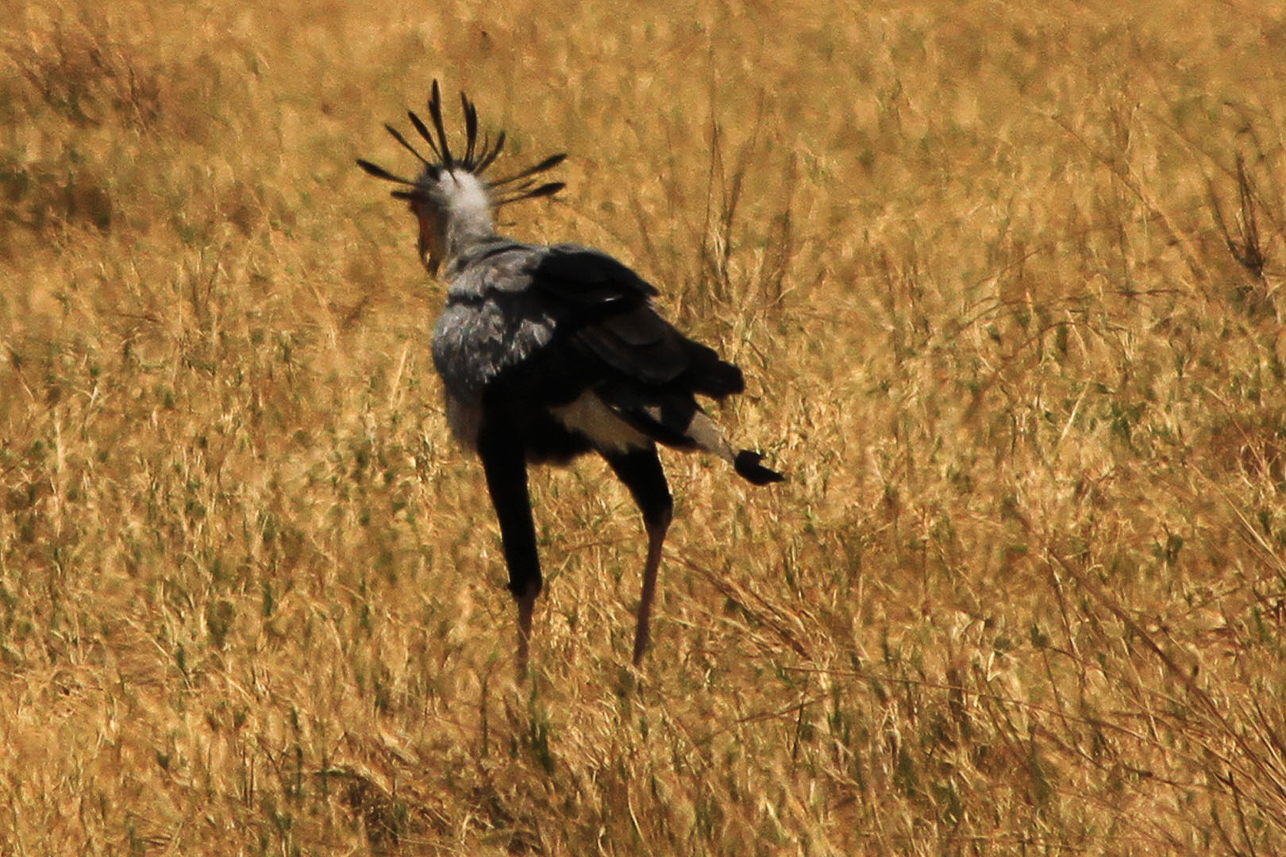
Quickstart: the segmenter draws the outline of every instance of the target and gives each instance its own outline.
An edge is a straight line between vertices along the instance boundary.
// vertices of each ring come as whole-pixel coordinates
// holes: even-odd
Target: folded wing
[[[571,402],[551,402],[551,409],[570,427],[581,431],[601,446],[623,446],[648,440],[679,448],[702,448],[729,460],[743,477],[760,484],[782,478],[759,464],[757,454],[745,451],[736,454],[694,397],[698,394],[718,399],[744,391],[743,373],[708,347],[685,336],[659,314],[651,301],[657,290],[624,265],[602,253],[573,245],[555,245],[533,259],[528,271],[532,287],[555,309],[556,329],[545,356],[564,371],[563,395],[576,394]]]

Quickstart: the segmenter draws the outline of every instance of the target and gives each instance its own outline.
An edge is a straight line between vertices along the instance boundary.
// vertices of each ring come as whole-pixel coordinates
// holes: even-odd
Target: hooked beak
[[[421,261],[427,271],[433,276],[437,277],[441,264],[441,254],[437,232],[430,217],[416,213],[419,226],[419,233],[417,242]]]

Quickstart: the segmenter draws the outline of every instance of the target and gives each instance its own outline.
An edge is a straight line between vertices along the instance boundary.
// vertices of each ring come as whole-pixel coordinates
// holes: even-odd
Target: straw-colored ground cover
[[[1275,854],[1286,849],[1286,337],[1282,323],[1286,167],[1286,8],[1280,3],[936,3],[672,5],[284,2],[273,12],[241,3],[7,1],[0,30],[0,854]],[[411,219],[352,160],[409,161],[379,126],[422,104],[433,78],[474,96],[485,128],[509,130],[513,164],[567,150],[560,201],[514,207],[507,229],[526,240],[578,240],[617,254],[662,288],[666,312],[745,368],[750,390],[717,416],[791,478],[770,491],[749,488],[717,461],[668,455],[678,506],[664,564],[655,647],[639,682],[627,670],[644,539],[632,502],[597,461],[533,478],[548,586],[538,612],[530,690],[512,684],[513,612],[480,469],[448,439],[427,340],[443,291],[417,267]]]

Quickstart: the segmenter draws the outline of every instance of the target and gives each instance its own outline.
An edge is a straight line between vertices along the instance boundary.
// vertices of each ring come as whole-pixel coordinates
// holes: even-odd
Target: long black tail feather
[[[786,480],[783,475],[762,465],[762,454],[749,450],[742,450],[735,456],[734,467],[737,473],[751,483],[757,485],[766,485]]]

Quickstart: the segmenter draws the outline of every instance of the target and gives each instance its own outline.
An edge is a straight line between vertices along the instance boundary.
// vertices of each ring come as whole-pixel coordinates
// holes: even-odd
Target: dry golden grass
[[[1002,2],[675,6],[286,3],[270,13],[238,4],[9,0],[0,28],[0,501],[0,855],[459,854],[1271,854],[1286,851],[1286,340],[1282,323],[1286,169],[1286,6],[1280,2],[1007,4]],[[531,692],[511,683],[512,608],[480,470],[448,440],[427,341],[442,291],[417,268],[409,217],[352,164],[355,156],[399,163],[379,124],[422,102],[433,77],[475,96],[486,128],[508,128],[519,157],[569,151],[563,202],[517,209],[510,231],[528,240],[581,240],[620,255],[663,288],[667,311],[745,367],[752,390],[719,416],[792,478],[777,490],[750,490],[717,462],[668,456],[678,507],[663,573],[656,644],[639,687],[626,672],[644,540],[632,503],[596,461],[534,476],[548,588],[539,608]]]

